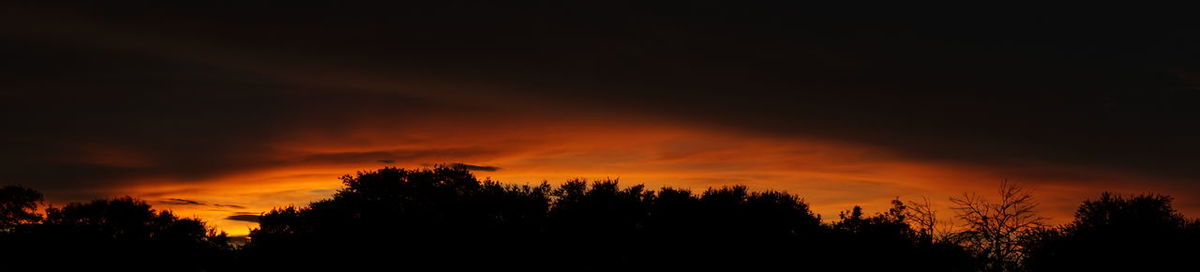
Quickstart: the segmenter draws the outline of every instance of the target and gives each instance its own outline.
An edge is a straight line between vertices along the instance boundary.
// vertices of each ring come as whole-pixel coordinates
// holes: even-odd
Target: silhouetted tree
[[[705,266],[715,266],[766,267],[779,265],[779,261],[791,259],[796,260],[819,259],[814,255],[826,242],[818,240],[826,230],[820,223],[820,218],[811,211],[808,205],[795,195],[777,191],[751,192],[744,186],[711,188],[700,194],[697,200],[683,201],[677,191],[664,195],[676,199],[672,201],[661,200],[655,206],[691,203],[693,218],[674,218],[681,221],[671,225],[692,225],[682,229],[699,234],[692,237],[700,244],[681,244],[692,248],[679,250],[682,254],[672,256],[677,259],[696,258],[706,261],[694,265]],[[676,231],[672,229],[653,230],[658,233]]]
[[[452,269],[591,270],[679,270],[729,268],[757,270],[793,266],[809,270],[867,271],[964,271],[1165,270],[1187,266],[1191,258],[1200,254],[1200,221],[1187,219],[1170,207],[1171,197],[1159,195],[1122,196],[1106,193],[1081,205],[1072,224],[1051,228],[1043,226],[1030,193],[1014,185],[1002,183],[998,203],[973,195],[951,199],[965,224],[963,233],[939,234],[938,219],[929,202],[892,201],[890,209],[867,216],[858,205],[840,214],[836,222],[824,223],[799,196],[779,191],[752,192],[745,186],[710,188],[700,193],[668,187],[653,192],[640,185],[623,187],[615,180],[586,181],[579,178],[559,185],[513,185],[477,179],[464,167],[454,165],[424,169],[385,168],[341,177],[345,187],[331,197],[300,207],[282,207],[263,214],[247,245],[235,249],[224,234],[216,232],[197,219],[180,218],[168,211],[156,211],[146,203],[129,197],[98,200],[46,209],[44,217],[36,212],[42,198],[35,190],[11,186],[0,189],[5,230],[0,233],[0,270],[241,271],[402,269],[434,266]]]
[[[480,182],[463,167],[440,167],[431,169],[412,170],[388,168],[341,177],[345,186],[330,199],[314,202],[306,207],[277,209],[262,215],[259,229],[252,231],[250,243],[245,246],[245,255],[253,266],[274,269],[305,268],[307,264],[291,262],[295,258],[316,260],[331,259],[352,259],[357,261],[342,264],[351,267],[368,267],[402,262],[410,264],[439,265],[450,267],[480,267],[500,265],[507,257],[537,256],[531,250],[542,245],[538,235],[543,230],[549,203],[549,185],[531,186],[504,185],[490,181]]]
[[[36,212],[43,199],[43,195],[39,192],[35,190],[23,187],[10,185],[0,188],[0,232],[12,231],[13,228],[19,225],[26,224],[35,223],[41,220],[42,216]]]
[[[601,262],[580,262],[594,268],[620,268],[634,262],[633,258],[641,255],[640,248],[630,247],[631,242],[641,241],[646,227],[654,194],[641,186],[621,188],[616,180],[606,180],[593,182],[590,186],[586,181],[577,179],[565,183],[553,190],[554,201],[548,215],[548,239],[555,241],[556,247],[562,247],[559,252],[552,252],[551,260],[565,265],[576,262],[572,260],[574,256],[586,256],[595,260],[605,260]],[[560,242],[568,242],[574,244],[564,244]],[[590,246],[577,246],[585,244]]]
[[[216,232],[197,219],[181,219],[167,211],[156,211],[144,202],[128,197],[112,199],[103,199],[85,203],[71,203],[61,208],[47,208],[45,220],[7,238],[4,244],[7,256],[25,261],[14,267],[54,271],[77,270],[163,271],[198,271],[224,267],[232,256],[225,234]]]
[[[30,258],[38,249],[35,243],[31,242],[31,228],[41,221],[42,215],[36,212],[43,198],[42,194],[35,190],[18,186],[5,186],[0,189],[0,270],[17,269],[37,266],[35,260]]]
[[[1103,193],[1098,199],[1085,201],[1076,212],[1074,221],[1063,227],[1041,231],[1030,235],[1026,264],[1030,271],[1063,271],[1067,270],[1088,271],[1168,271],[1193,266],[1193,258],[1200,255],[1200,232],[1196,221],[1190,221],[1173,209],[1170,196],[1150,194],[1126,197],[1111,193]]]
[[[908,220],[919,233],[922,239],[930,243],[943,241],[945,237],[953,234],[951,222],[945,222],[939,219],[938,212],[928,198],[922,197],[922,202],[910,201],[906,204],[909,207]]]
[[[997,202],[991,202],[978,195],[966,194],[961,198],[951,198],[959,218],[964,225],[964,231],[957,233],[953,239],[968,249],[981,260],[979,269],[983,271],[1015,271],[1020,270],[1024,242],[1021,239],[1030,233],[1040,230],[1044,225],[1045,218],[1038,216],[1035,209],[1038,205],[1033,199],[1032,194],[1020,187],[1005,181],[999,187]]]
[[[897,198],[891,202],[892,206],[887,211],[868,217],[864,216],[861,207],[856,206],[849,210],[839,214],[840,220],[832,225],[838,237],[842,237],[837,246],[849,252],[855,252],[871,262],[855,262],[849,270],[864,271],[896,270],[905,271],[967,271],[972,268],[972,260],[962,248],[952,243],[932,241],[921,231],[910,224],[912,221],[910,208]]]
[[[719,267],[772,267],[806,261],[813,267],[822,268],[856,260],[888,258],[893,266],[918,269],[954,271],[965,255],[944,252],[916,239],[916,233],[904,223],[903,204],[878,219],[869,219],[861,230],[837,230],[824,224],[799,197],[780,191],[753,192],[742,186],[711,188],[697,195],[688,190],[664,188],[656,192],[639,185],[623,187],[615,180],[588,181],[576,179],[557,186],[513,186],[478,180],[465,169],[451,166],[412,170],[389,168],[342,177],[346,186],[330,199],[315,202],[305,207],[286,207],[266,213],[260,220],[261,228],[252,232],[251,242],[244,247],[243,257],[251,267],[274,269],[303,269],[311,265],[293,260],[354,260],[338,263],[342,268],[387,265],[433,265],[463,268],[518,268],[527,270],[666,269],[693,269]],[[863,269],[881,266],[858,266]]]

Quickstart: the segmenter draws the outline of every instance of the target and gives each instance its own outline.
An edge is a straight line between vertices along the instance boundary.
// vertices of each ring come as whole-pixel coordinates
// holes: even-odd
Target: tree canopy
[[[824,267],[861,258],[888,258],[887,266],[917,269],[931,267],[952,269],[954,265],[968,262],[963,254],[920,240],[904,220],[902,209],[870,219],[852,218],[835,228],[824,224],[797,195],[775,191],[754,192],[743,186],[711,188],[696,195],[688,190],[668,188],[653,191],[641,185],[622,187],[617,180],[574,180],[558,185],[505,185],[491,181],[480,181],[463,168],[444,167],[415,170],[388,168],[342,177],[345,187],[331,198],[302,207],[287,207],[268,212],[260,220],[261,228],[253,232],[245,250],[255,266],[276,267],[297,256],[348,258],[360,260],[353,265],[378,265],[391,262],[462,267],[496,267],[529,268],[528,263],[512,261],[533,258],[546,267],[571,267],[583,269],[616,269],[638,267],[778,266],[811,260],[810,266]]]
[[[1104,193],[1097,199],[1085,201],[1076,211],[1074,221],[1064,226],[1035,233],[1030,244],[1028,267],[1032,271],[1088,270],[1092,271],[1111,270],[1125,270],[1164,271],[1190,266],[1192,257],[1200,256],[1200,222],[1186,219],[1171,206],[1172,198],[1163,195],[1151,194],[1124,196],[1112,193]]]
[[[17,186],[5,186],[0,189],[0,231],[6,231],[13,227],[23,224],[33,223],[41,220],[41,215],[36,212],[43,199],[43,195],[38,191],[28,188]]]
[[[109,199],[100,199],[84,203],[72,203],[60,208],[47,208],[44,222],[27,225],[0,238],[3,242],[2,255],[9,260],[8,265],[30,269],[53,270],[190,271],[206,270],[223,267],[229,259],[231,248],[224,234],[216,232],[197,219],[179,218],[167,211],[156,211],[143,201],[127,197]]]
[[[669,187],[650,189],[642,185],[623,186],[616,180],[571,180],[561,184],[516,185],[478,179],[465,167],[446,166],[420,169],[385,168],[341,177],[344,187],[329,198],[300,206],[282,207],[263,213],[247,244],[237,246],[198,219],[181,218],[168,211],[154,210],[147,202],[128,197],[108,198],[41,209],[42,195],[33,189],[11,186],[0,188],[1,217],[0,252],[5,269],[162,271],[337,270],[432,267],[459,269],[583,270],[618,269],[710,269],[715,268],[871,271],[1078,271],[1122,269],[1163,269],[1182,266],[1197,253],[1200,222],[1184,217],[1171,206],[1171,197],[1153,194],[1129,196],[1108,193],[1082,203],[1070,224],[1048,227],[1036,213],[1032,193],[1014,185],[1003,183],[996,202],[971,194],[952,199],[962,229],[943,228],[928,200],[922,203],[893,200],[889,209],[870,215],[855,205],[827,223],[798,195],[780,191],[754,191],[744,186],[713,187],[699,192]]]

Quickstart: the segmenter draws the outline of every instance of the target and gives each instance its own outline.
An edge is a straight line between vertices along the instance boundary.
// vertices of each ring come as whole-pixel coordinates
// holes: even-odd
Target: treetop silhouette
[[[180,218],[169,211],[156,211],[148,203],[128,197],[95,200],[46,209],[44,215],[36,213],[42,198],[35,190],[11,186],[0,189],[0,202],[5,228],[0,233],[0,253],[7,268],[53,270],[116,269],[140,271],[349,270],[420,267],[544,270],[763,268],[802,266],[806,269],[852,271],[1038,271],[1135,269],[1144,268],[1162,269],[1187,265],[1200,239],[1200,222],[1187,219],[1171,207],[1171,197],[1159,195],[1124,196],[1108,193],[1082,203],[1072,223],[1056,227],[1044,226],[1030,192],[1011,184],[1002,183],[996,203],[976,194],[952,199],[964,230],[935,229],[940,223],[930,203],[893,200],[889,209],[869,216],[857,205],[840,214],[835,222],[824,223],[798,195],[780,191],[753,191],[744,186],[717,187],[698,191],[668,187],[652,190],[643,185],[622,186],[617,180],[571,180],[561,184],[514,185],[476,178],[467,168],[450,166],[417,169],[385,168],[341,177],[344,187],[329,198],[304,205],[277,208],[263,214],[245,246],[230,246],[229,238],[196,219]]]

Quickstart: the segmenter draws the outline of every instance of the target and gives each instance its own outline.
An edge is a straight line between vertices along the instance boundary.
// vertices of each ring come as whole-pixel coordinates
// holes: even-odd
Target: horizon
[[[1156,193],[1175,197],[1174,207],[1184,214],[1200,214],[1200,85],[1200,33],[1184,10],[1125,10],[1093,13],[1032,10],[1012,13],[969,10],[948,13],[881,11],[719,1],[677,4],[586,2],[553,4],[413,4],[382,7],[325,4],[185,3],[0,4],[0,51],[7,55],[0,65],[0,145],[0,185],[19,185],[40,190],[52,205],[129,195],[186,217],[194,216],[231,235],[245,235],[256,223],[231,219],[326,198],[341,187],[339,176],[386,166],[418,168],[441,162],[471,165],[477,176],[514,184],[561,183],[574,178],[619,178],[623,184],[695,189],[739,185],[798,194],[827,220],[858,204],[869,214],[886,210],[890,200],[931,200],[945,215],[953,215],[948,199],[968,192],[988,196],[1005,180],[1031,189],[1042,213],[1056,225],[1068,222],[1080,203],[1108,191],[1123,194]]]
[[[560,179],[553,180],[530,177],[524,182],[514,182],[488,174],[500,171],[499,167],[456,163],[440,164],[424,164],[413,167],[384,166],[339,174],[331,178],[315,178],[325,180],[332,180],[336,188],[320,187],[311,187],[313,183],[298,189],[283,189],[277,191],[294,192],[301,196],[283,201],[266,201],[250,202],[226,195],[220,190],[203,191],[196,189],[185,189],[190,193],[182,194],[161,193],[121,194],[100,197],[106,199],[128,196],[146,202],[156,210],[169,211],[180,217],[200,219],[216,230],[227,233],[232,237],[246,237],[254,229],[258,228],[257,218],[249,219],[244,216],[257,216],[278,209],[290,207],[303,207],[317,201],[331,199],[336,192],[344,187],[339,177],[389,168],[410,169],[427,169],[439,165],[468,168],[480,181],[496,181],[504,184],[523,185],[536,185],[545,182],[554,187],[573,180],[581,180],[589,182],[610,180],[619,181],[622,188],[638,185],[645,185],[649,191],[658,191],[663,188],[669,188],[690,190],[695,194],[705,190],[733,186],[747,186],[749,190],[757,192],[774,191],[789,193],[800,197],[825,224],[837,222],[839,213],[850,211],[852,207],[862,207],[865,215],[886,212],[892,200],[911,201],[919,203],[927,200],[941,216],[940,222],[953,230],[963,227],[950,198],[961,198],[966,194],[976,195],[988,200],[996,200],[995,191],[1003,182],[1024,187],[1032,194],[1038,215],[1046,217],[1046,223],[1052,226],[1069,224],[1082,201],[1097,200],[1103,192],[1129,196],[1152,194],[1165,195],[1173,198],[1176,210],[1183,214],[1189,214],[1189,209],[1178,204],[1189,202],[1169,194],[1145,191],[1120,192],[1112,190],[1101,190],[1079,199],[1053,199],[1064,203],[1053,203],[1052,207],[1070,207],[1056,210],[1046,209],[1046,204],[1036,185],[1007,180],[998,181],[989,188],[978,191],[968,191],[946,194],[944,199],[936,199],[920,194],[901,195],[879,198],[872,202],[857,203],[852,200],[842,203],[831,204],[812,201],[804,192],[740,183],[724,183],[696,187],[680,186],[676,183],[667,182],[657,185],[650,183],[633,182],[618,176],[609,176],[594,178],[564,176]],[[61,206],[70,203],[88,202],[88,200],[73,201],[51,201],[48,207]],[[298,185],[295,178],[285,178],[280,186],[287,188]],[[278,203],[269,207],[247,203]],[[181,198],[182,195],[201,197]],[[55,199],[49,194],[46,199]],[[519,176],[512,176],[519,180],[523,176]],[[234,183],[245,180],[234,179]]]

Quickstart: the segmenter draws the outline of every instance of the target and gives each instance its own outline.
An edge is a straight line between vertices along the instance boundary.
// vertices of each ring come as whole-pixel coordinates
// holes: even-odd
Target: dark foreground
[[[700,192],[669,188],[650,190],[640,185],[620,188],[616,181],[571,181],[559,186],[511,185],[478,180],[465,168],[442,167],[416,170],[389,168],[342,177],[346,186],[332,197],[306,206],[277,209],[260,216],[260,226],[243,246],[232,246],[229,238],[194,219],[180,218],[132,198],[103,199],[37,212],[41,193],[13,185],[0,190],[0,271],[51,270],[146,271],[238,271],[355,270],[512,269],[542,271],[613,270],[672,270],[716,268],[816,271],[1056,271],[1165,270],[1189,266],[1200,253],[1200,224],[1172,210],[1169,197],[1157,195],[1125,196],[1106,194],[1081,205],[1072,224],[1048,227],[1033,213],[1030,196],[1015,186],[1003,185],[998,203],[970,197],[955,200],[957,220],[965,224],[954,231],[938,229],[938,217],[929,206],[896,200],[889,211],[866,216],[856,207],[825,224],[798,196],[782,192],[753,192],[744,187],[713,188]]]

